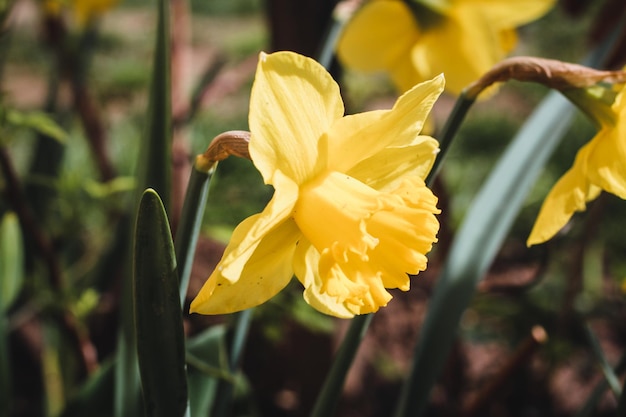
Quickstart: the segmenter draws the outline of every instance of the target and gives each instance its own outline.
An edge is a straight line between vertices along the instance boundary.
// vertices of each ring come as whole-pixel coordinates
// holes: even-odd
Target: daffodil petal
[[[262,304],[274,296],[288,284],[293,275],[293,268],[292,261],[297,241],[301,235],[297,227],[293,221],[286,221],[269,232],[259,243],[245,265],[239,278],[233,282],[222,275],[220,263],[190,305],[190,312],[205,314],[225,314],[243,310]],[[256,219],[252,217],[242,222],[238,234],[244,233],[252,228]],[[234,235],[234,240],[241,237]]]
[[[587,202],[596,198],[602,189],[591,184],[585,174],[586,159],[591,148],[589,143],[579,150],[574,164],[557,182],[546,197],[543,203],[527,242],[528,246],[542,243],[550,239],[566,225],[575,212],[585,210]]]
[[[490,25],[502,28],[513,28],[530,22],[539,18],[548,12],[555,4],[556,0],[526,0],[522,1],[516,0],[483,0],[479,1],[468,2],[468,7],[474,7],[479,8],[481,13],[485,15],[489,21]]]
[[[298,186],[292,181],[279,171],[275,175],[276,189],[272,198],[262,213],[252,216],[253,221],[247,221],[236,228],[220,264],[222,276],[233,283],[240,277],[244,268],[262,240],[274,229],[289,219],[298,198]]]
[[[371,1],[364,5],[353,17],[347,25],[337,44],[337,53],[340,60],[349,67],[362,71],[373,71],[390,70],[397,65],[398,61],[406,60],[406,56],[417,39],[419,35],[418,27],[409,9],[402,1],[392,0],[384,1]]]
[[[626,108],[622,111],[624,114],[615,126],[605,127],[594,137],[590,143],[592,147],[587,163],[588,174],[591,182],[599,186],[603,189],[625,200],[626,198]],[[626,106],[626,99],[624,99],[624,106]]]
[[[321,65],[309,58],[290,52],[279,52],[271,54],[261,53],[251,94],[249,120],[251,135],[249,147],[252,160],[261,173],[266,183],[274,184],[274,173],[279,170],[299,184],[311,177],[326,162],[318,154],[318,141],[334,120],[343,116],[344,109],[338,85]]]
[[[344,172],[348,171],[362,161],[374,156],[382,150],[390,146],[404,146],[412,144],[419,135],[426,119],[435,102],[443,90],[445,81],[442,74],[430,80],[419,84],[401,96],[391,110],[362,113],[358,115],[345,117],[333,124],[331,129],[328,133],[328,169]]]
[[[406,56],[397,61],[396,65],[388,70],[391,79],[397,90],[401,93],[408,91],[417,83],[424,80],[420,73],[418,72],[411,59],[410,55],[410,51],[408,51]]]
[[[404,176],[416,176],[425,179],[432,167],[439,149],[437,140],[427,136],[419,136],[410,144],[405,146],[389,147],[384,149],[373,156],[362,161],[348,171],[347,174],[363,182],[376,190],[383,191],[397,187]]]
[[[419,40],[412,49],[411,56],[414,65],[422,78],[426,79],[440,73],[446,73],[446,90],[458,95],[468,85],[477,79],[503,58],[505,54],[501,47],[502,40],[499,35],[498,30],[489,24],[484,15],[478,10],[470,6],[463,7],[459,5],[452,8],[449,15],[438,24],[433,26],[423,33]]]
[[[319,275],[319,271],[318,267],[320,258],[319,252],[307,241],[301,240],[296,251],[294,258],[294,268],[295,274],[304,287],[303,297],[307,303],[317,310],[325,314],[341,318],[350,318],[355,315],[342,304],[337,302],[337,299],[321,292],[323,284]]]

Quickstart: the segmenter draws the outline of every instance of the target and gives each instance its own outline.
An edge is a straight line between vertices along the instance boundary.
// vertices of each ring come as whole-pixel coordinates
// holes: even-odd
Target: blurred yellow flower
[[[65,7],[69,9],[76,24],[80,28],[85,27],[89,22],[103,14],[115,6],[119,0],[72,0],[68,1],[56,0],[43,0],[43,7],[44,11],[47,15],[56,16],[60,15]]]
[[[79,26],[85,26],[88,22],[104,13],[115,6],[118,2],[118,0],[72,0],[73,11],[76,21]]]
[[[286,286],[295,274],[304,287],[304,299],[322,313],[346,318],[376,311],[392,298],[386,288],[410,289],[409,275],[426,269],[426,255],[436,240],[439,224],[435,216],[437,199],[424,184],[424,178],[430,170],[438,149],[437,140],[420,134],[425,118],[444,87],[444,78],[440,76],[416,86],[397,100],[393,109],[368,112],[344,117],[344,108],[338,86],[321,65],[310,59],[291,52],[261,54],[251,95],[249,122],[251,133],[249,147],[251,158],[267,184],[274,185],[274,196],[263,211],[244,220],[235,230],[222,259],[191,305],[191,311],[204,314],[220,314],[238,311],[264,303]]]
[[[547,196],[541,208],[537,219],[527,241],[528,246],[542,243],[552,238],[569,220],[576,211],[584,211],[587,203],[595,199],[604,190],[626,200],[626,87],[622,87],[611,108],[614,114],[614,120],[600,119],[601,128],[591,141],[582,147],[578,152],[573,165],[557,182]]]
[[[415,0],[410,0],[416,9],[416,14],[403,0],[370,0],[358,11],[347,25],[338,43],[337,52],[340,61],[349,68],[366,72],[387,71],[399,91],[405,91],[416,83],[441,73],[445,74],[447,91],[457,95],[469,84],[477,79],[507,55],[517,43],[516,27],[537,19],[551,8],[556,0],[493,0],[483,1],[467,0],[429,1],[427,6]]]

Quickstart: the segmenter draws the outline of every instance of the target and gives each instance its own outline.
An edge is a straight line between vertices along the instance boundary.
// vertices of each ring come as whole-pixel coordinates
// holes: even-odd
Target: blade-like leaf
[[[134,263],[134,296],[137,348],[145,408],[148,416],[166,416],[173,417],[185,415],[187,407],[187,384],[186,380],[184,336],[175,254],[168,221],[163,205],[157,193],[150,189],[144,193],[139,207],[135,232]]]
[[[538,176],[569,126],[573,115],[574,106],[558,93],[552,91],[534,111],[511,142],[475,198],[465,217],[452,245],[441,275],[437,282],[424,324],[421,329],[408,379],[404,384],[395,414],[397,417],[420,416],[425,410],[431,389],[442,369],[455,336],[460,318],[473,296],[478,282],[486,273]],[[589,55],[584,64],[591,66],[599,65],[608,55],[626,24],[623,20],[609,37]]]
[[[17,127],[23,127],[30,128],[45,136],[45,137],[53,139],[63,144],[67,141],[67,132],[57,124],[55,120],[47,114],[42,112],[36,111],[24,112],[12,109],[8,109],[6,115],[6,122],[10,125]]]
[[[172,134],[171,125],[170,58],[170,19],[169,2],[165,0],[158,0],[158,18],[155,50],[153,62],[149,104],[147,119],[148,123],[140,152],[140,166],[143,171],[143,176],[140,189],[153,188],[158,192],[167,208],[170,204],[171,166],[172,162],[171,155],[171,138]]]
[[[201,227],[209,189],[211,174],[206,172],[201,171],[193,167],[187,189],[175,240],[175,246],[179,268],[180,282],[180,294],[181,304],[183,304],[185,299],[192,268],[196,245]]]
[[[161,195],[167,208],[170,201],[171,163],[171,113],[170,90],[170,15],[169,2],[165,0],[157,0],[156,5],[158,15],[147,118],[147,122],[139,152],[138,171],[139,169],[137,189],[140,193],[147,188],[153,188]],[[132,320],[132,301],[130,280],[123,282],[121,310],[121,330],[118,340],[118,359],[115,366],[115,416],[141,415],[139,397],[138,374],[134,332]]]
[[[584,328],[588,342],[600,364],[604,376],[614,394],[616,399],[619,400],[622,395],[622,388],[618,377],[610,365],[606,357],[598,339],[588,323],[585,323]]]
[[[190,412],[192,416],[208,416],[213,408],[219,380],[225,378],[231,378],[228,366],[226,335],[227,335],[227,327],[222,325],[212,327],[188,341],[187,348],[189,369],[188,374]]]
[[[84,416],[99,417],[111,416],[113,412],[113,403],[114,371],[113,362],[105,362],[89,379],[81,388],[79,392],[70,400],[60,417],[80,417]]]
[[[17,216],[13,213],[6,213],[2,219],[0,227],[0,313],[4,313],[11,305],[20,291],[23,282],[24,256],[21,230]]]
[[[4,215],[0,224],[0,405],[0,416],[9,416],[11,396],[11,370],[7,340],[8,336],[6,312],[14,301],[22,286],[23,280],[24,259],[22,237],[19,222],[16,215],[10,212]]]
[[[573,106],[557,93],[551,93],[534,112],[513,140],[477,195],[468,211],[453,243],[442,273],[437,282],[425,322],[422,327],[409,378],[404,388],[396,415],[400,417],[421,415],[427,403],[430,391],[444,364],[455,336],[460,318],[473,296],[477,284],[487,271],[538,176],[569,125],[573,112]]]
[[[6,319],[4,314],[0,314],[0,417],[7,417],[11,415],[12,386],[11,381],[11,370],[9,356],[6,323]]]

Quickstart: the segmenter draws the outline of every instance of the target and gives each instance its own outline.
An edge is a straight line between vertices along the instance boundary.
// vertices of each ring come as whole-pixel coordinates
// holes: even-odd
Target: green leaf
[[[46,113],[35,111],[24,112],[12,109],[8,109],[6,112],[6,120],[8,124],[17,127],[23,127],[30,128],[46,136],[54,139],[63,145],[67,140],[68,134]]]
[[[570,123],[573,112],[573,106],[557,93],[551,93],[536,109],[510,144],[472,203],[456,236],[432,297],[425,322],[421,330],[409,376],[402,393],[396,416],[400,417],[421,415],[428,401],[430,391],[441,371],[455,336],[460,318],[473,296],[479,280],[484,276],[526,199],[527,195]]]
[[[179,267],[180,285],[180,296],[181,304],[183,304],[186,296],[198,238],[206,205],[209,189],[211,174],[203,171],[199,170],[194,166],[191,173],[179,222],[175,240],[175,248]]]
[[[599,362],[604,376],[616,399],[619,401],[622,394],[622,388],[618,377],[610,365],[605,355],[598,339],[588,323],[584,323],[584,328],[587,339],[591,348]]]
[[[227,328],[223,325],[212,327],[189,340],[187,345],[188,375],[190,410],[191,416],[208,416],[213,408],[219,380],[224,378],[232,379],[228,366],[227,344],[226,342]]]
[[[171,417],[184,416],[187,408],[187,384],[186,380],[184,335],[175,255],[167,215],[158,194],[154,190],[148,189],[144,193],[139,206],[135,234],[134,261],[134,286],[135,316],[138,358],[146,412],[149,417],[167,416]]]
[[[23,246],[20,226],[17,217],[14,213],[10,212],[4,215],[0,224],[0,417],[9,416],[11,403],[11,363],[9,355],[8,338],[8,320],[5,315],[17,296],[23,284],[24,264]]]
[[[85,190],[92,198],[101,199],[109,198],[117,194],[134,190],[136,186],[136,181],[134,177],[126,176],[120,176],[122,177],[117,177],[107,182],[101,182],[90,179],[86,179],[84,185]]]
[[[6,312],[17,296],[23,284],[24,266],[24,256],[21,230],[17,216],[15,213],[10,212],[4,215],[0,224],[0,313]]]
[[[169,207],[172,171],[171,144],[172,139],[170,77],[170,19],[169,2],[165,0],[158,0],[158,18],[155,49],[153,61],[148,113],[147,117],[148,123],[145,131],[142,145],[140,149],[140,161],[139,166],[142,171],[142,176],[139,189],[153,188],[158,192],[165,204],[165,208]]]
[[[102,365],[87,381],[81,388],[79,392],[67,403],[65,410],[61,413],[60,417],[80,417],[84,416],[97,417],[105,417],[113,415],[114,369],[113,362],[109,361]]]
[[[170,64],[169,23],[170,19],[169,2],[164,0],[158,0],[156,4],[158,17],[147,116],[147,122],[139,151],[137,192],[153,187],[161,195],[167,206],[170,199],[171,163],[171,114],[170,91]],[[136,343],[132,320],[132,301],[130,279],[123,282],[121,309],[121,320],[115,376],[115,399],[114,416],[119,417],[131,415],[143,415],[139,401],[138,366]]]
[[[7,320],[4,314],[0,314],[0,417],[9,417],[11,414],[12,389],[11,378],[11,362],[9,356],[9,354]]]

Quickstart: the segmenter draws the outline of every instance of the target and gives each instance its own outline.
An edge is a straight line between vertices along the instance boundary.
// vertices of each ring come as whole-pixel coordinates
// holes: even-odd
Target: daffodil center
[[[333,297],[356,315],[375,311],[392,297],[384,288],[397,288],[408,290],[410,281],[406,273],[415,274],[426,267],[426,253],[430,250],[438,229],[436,199],[420,178],[416,177],[403,181],[397,189],[388,193],[380,192],[347,175],[336,172],[327,172],[301,187],[293,218],[304,235],[320,254],[318,269],[321,282],[320,291]]]
[[[372,249],[378,244],[378,240],[367,233],[365,221],[376,211],[381,208],[377,199],[378,192],[350,176],[336,172],[326,172],[301,187],[300,196],[294,210],[293,218],[303,233],[320,252],[325,249],[331,249],[338,258],[345,260],[349,251],[365,259],[368,249]]]

